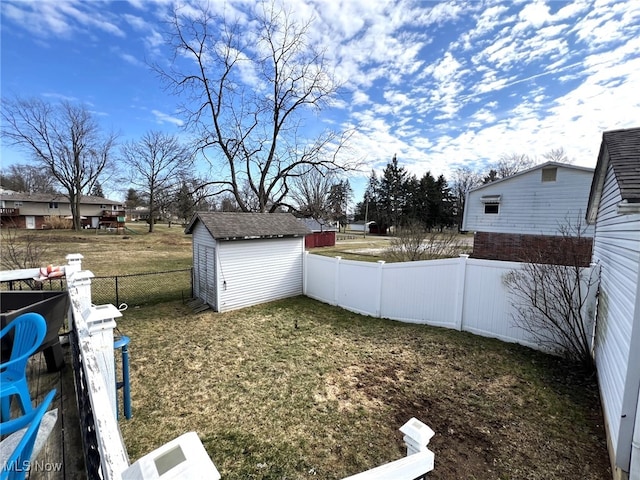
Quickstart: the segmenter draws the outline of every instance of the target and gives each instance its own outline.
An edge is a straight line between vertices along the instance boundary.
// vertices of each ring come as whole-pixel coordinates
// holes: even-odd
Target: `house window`
[[[498,214],[499,212],[499,203],[485,203],[484,206],[484,213],[487,214]]]
[[[557,168],[555,167],[550,167],[548,168],[543,168],[542,171],[542,182],[554,182],[556,181],[557,173]]]
[[[49,202],[49,208],[53,209],[57,209],[58,207],[58,202]]]
[[[486,195],[481,197],[481,200],[484,205],[484,214],[499,214],[499,207],[501,199],[501,195]]]
[[[15,201],[14,203],[14,207],[19,207],[23,206],[23,202],[19,201]]]

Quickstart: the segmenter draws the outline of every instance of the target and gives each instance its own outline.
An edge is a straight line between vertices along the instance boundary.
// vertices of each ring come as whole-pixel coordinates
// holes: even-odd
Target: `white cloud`
[[[160,124],[169,123],[173,124],[179,127],[183,126],[185,122],[179,118],[170,115],[154,109],[150,112],[155,116],[156,122]]]

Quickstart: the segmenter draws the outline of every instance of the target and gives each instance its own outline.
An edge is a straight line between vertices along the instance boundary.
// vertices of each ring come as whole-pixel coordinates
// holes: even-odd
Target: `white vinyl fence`
[[[413,323],[444,327],[517,343],[539,349],[532,335],[514,324],[513,317],[514,312],[503,278],[509,271],[521,268],[522,263],[474,259],[462,254],[457,258],[437,260],[399,263],[387,263],[380,261],[376,263],[344,260],[339,257],[332,258],[306,253],[305,260],[304,294],[314,299],[366,315]],[[587,305],[586,318],[591,318],[595,308],[595,289],[592,289]]]

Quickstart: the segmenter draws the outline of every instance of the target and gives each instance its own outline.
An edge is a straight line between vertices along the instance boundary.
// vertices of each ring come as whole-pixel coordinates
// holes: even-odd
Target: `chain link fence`
[[[102,276],[92,278],[92,302],[97,305],[110,304],[117,306],[125,303],[130,307],[155,304],[168,301],[179,300],[185,301],[192,297],[193,291],[192,284],[193,268],[186,269],[114,276]],[[2,282],[0,290],[30,290],[34,289],[57,290],[66,290],[66,282],[62,278],[40,283],[33,280]]]

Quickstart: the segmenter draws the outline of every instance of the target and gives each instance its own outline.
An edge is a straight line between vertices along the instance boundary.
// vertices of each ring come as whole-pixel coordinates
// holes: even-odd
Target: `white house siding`
[[[218,311],[222,312],[283,298],[302,294],[303,286],[303,268],[304,238],[294,238],[218,241],[218,262],[217,267],[219,300]]]
[[[618,215],[616,206],[621,200],[620,192],[611,169],[608,170],[598,210],[593,255],[594,259],[601,267],[601,279],[598,308],[596,339],[596,358],[602,402],[611,442],[617,465],[627,471],[636,404],[638,397],[638,368],[637,353],[629,350],[633,340],[639,333],[640,325],[634,326],[635,299],[639,277],[640,251],[640,215]]]
[[[216,280],[216,243],[202,223],[197,223],[194,229],[192,242],[194,267],[194,296],[203,300],[217,310]]]
[[[540,168],[484,186],[470,192],[465,207],[463,230],[484,232],[530,234],[535,235],[560,235],[559,226],[567,223],[568,217],[573,225],[577,219],[584,221],[593,173],[592,171],[570,168],[557,167],[557,177],[555,182],[541,182],[542,172]],[[485,214],[482,196],[500,195],[499,214]],[[589,226],[584,236],[593,236],[593,227]]]

